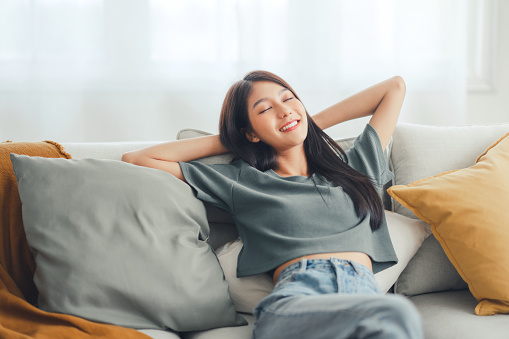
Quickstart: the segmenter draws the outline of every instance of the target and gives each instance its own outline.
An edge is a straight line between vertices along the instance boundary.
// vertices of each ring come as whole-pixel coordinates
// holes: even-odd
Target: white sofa
[[[406,295],[417,307],[422,315],[426,338],[509,338],[509,315],[478,316],[473,313],[477,302],[468,289],[467,285],[455,270],[437,241],[433,236],[429,236],[398,279],[391,292]],[[406,124],[399,123],[396,129],[390,148],[389,157],[391,168],[395,176],[392,184],[405,184],[450,170],[463,168],[473,165],[476,159],[484,150],[505,133],[509,132],[509,124],[483,126],[437,127]],[[124,142],[120,143],[63,143],[64,148],[75,159],[88,158],[111,159],[120,159],[123,153],[153,144],[145,142]],[[250,338],[254,319],[252,314],[241,314],[249,322],[248,326],[220,328],[205,331],[176,333],[170,331],[140,330],[153,338],[236,339]],[[214,249],[238,237],[233,223],[230,217],[212,206],[206,206],[211,232],[208,242]],[[400,214],[416,218],[411,211],[391,200],[387,195],[384,202],[387,208]],[[186,138],[200,135],[200,131],[190,130],[183,130],[177,138]],[[346,144],[352,140],[345,140]]]

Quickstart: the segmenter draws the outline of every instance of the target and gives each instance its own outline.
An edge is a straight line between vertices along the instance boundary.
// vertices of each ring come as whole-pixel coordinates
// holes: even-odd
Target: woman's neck
[[[277,174],[284,177],[295,176],[304,176],[308,177],[312,174],[309,173],[307,161],[303,148],[302,151],[296,152],[289,152],[278,154],[277,160],[278,162],[276,167],[274,170]]]

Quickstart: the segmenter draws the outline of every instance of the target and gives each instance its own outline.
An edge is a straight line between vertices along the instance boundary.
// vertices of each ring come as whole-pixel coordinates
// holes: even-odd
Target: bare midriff
[[[284,263],[277,268],[274,273],[273,278],[274,283],[276,283],[280,273],[288,266],[293,263],[298,262],[302,259],[305,258],[309,260],[312,259],[329,259],[333,257],[340,259],[349,260],[363,265],[367,267],[372,271],[372,263],[370,258],[367,254],[360,252],[333,252],[331,253],[323,253],[307,255],[293,259]]]

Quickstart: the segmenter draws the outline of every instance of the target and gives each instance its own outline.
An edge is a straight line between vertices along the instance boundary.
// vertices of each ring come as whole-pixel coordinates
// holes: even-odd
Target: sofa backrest
[[[108,142],[86,143],[62,143],[62,145],[67,152],[71,155],[73,159],[93,158],[98,159],[104,159],[121,160],[122,155],[127,152],[154,145],[162,142]]]
[[[405,185],[415,181],[439,174],[446,171],[464,168],[474,165],[476,160],[486,149],[503,135],[509,131],[509,123],[505,124],[450,126],[428,126],[404,123],[399,123],[393,135],[393,141],[390,160],[391,169],[395,175],[393,185]],[[407,217],[417,218],[410,210],[394,201],[392,210]]]

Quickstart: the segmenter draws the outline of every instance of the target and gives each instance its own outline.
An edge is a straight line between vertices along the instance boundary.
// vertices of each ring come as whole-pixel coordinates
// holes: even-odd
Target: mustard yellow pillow
[[[499,139],[482,154],[478,158],[473,166],[463,169],[450,171],[406,185],[397,185],[389,188],[388,193],[401,204],[413,211],[415,215],[431,225],[432,232],[440,243],[448,257],[461,276],[468,284],[470,290],[479,302],[475,309],[476,315],[491,315],[499,313],[509,313],[509,218],[507,212],[509,208],[509,133]]]

